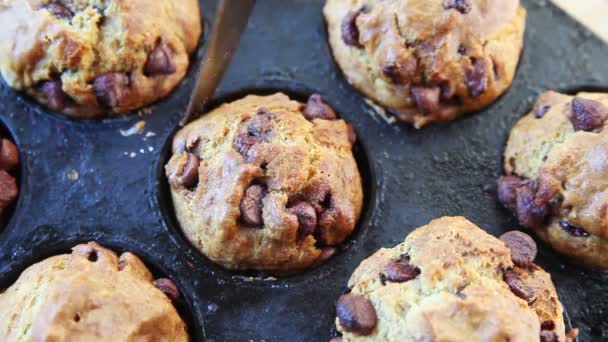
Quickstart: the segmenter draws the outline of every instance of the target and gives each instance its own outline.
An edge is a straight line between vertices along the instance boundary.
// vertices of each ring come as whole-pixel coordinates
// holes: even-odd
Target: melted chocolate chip
[[[62,83],[58,80],[53,81],[44,81],[39,85],[39,89],[45,97],[49,108],[56,111],[60,111],[64,109],[67,101],[67,97],[62,88]]]
[[[438,110],[439,101],[440,97],[440,87],[436,86],[411,86],[411,93],[412,97],[418,108],[423,115],[430,115],[434,113]]]
[[[454,9],[463,14],[466,14],[470,12],[472,8],[472,6],[469,0],[444,0],[443,5],[444,9]]]
[[[548,201],[540,198],[536,198],[536,191],[534,183],[529,180],[515,176],[502,176],[498,182],[498,197],[501,203],[506,207],[516,212],[520,224],[526,227],[533,228],[541,226],[545,223],[546,219],[549,214],[550,210]]]
[[[172,60],[172,53],[168,46],[164,44],[160,43],[149,53],[148,58],[144,67],[144,74],[147,76],[165,75],[174,73],[177,70]]]
[[[359,42],[359,30],[356,24],[356,18],[365,10],[362,8],[356,11],[351,11],[347,13],[342,22],[341,27],[342,39],[346,45],[353,46],[361,48],[362,46]]]
[[[126,73],[114,72],[108,72],[96,78],[93,84],[93,89],[99,103],[108,108],[114,108],[118,107],[121,101],[128,96],[130,83],[128,75]]]
[[[324,102],[319,94],[312,94],[309,98],[306,104],[302,109],[302,113],[309,121],[313,121],[315,119],[334,120],[338,118],[334,110],[328,105]]]
[[[154,281],[153,284],[156,287],[160,290],[172,300],[175,300],[179,298],[180,294],[180,293],[177,287],[172,280],[165,278],[161,278]]]
[[[551,320],[546,320],[541,323],[541,330],[554,330],[555,328],[555,322]]]
[[[400,62],[393,61],[386,64],[381,68],[383,75],[390,79],[392,83],[397,84],[403,84],[407,83],[416,75],[418,64],[416,58],[410,57],[405,59]]]
[[[560,220],[559,223],[560,227],[565,231],[571,235],[577,237],[586,237],[590,236],[590,233],[584,230],[584,229],[565,220]]]
[[[4,138],[0,140],[0,169],[9,171],[18,165],[19,161],[19,154],[17,148],[14,143],[7,139]]]
[[[464,44],[460,44],[458,47],[457,51],[459,55],[466,55],[468,50],[466,46]]]
[[[49,11],[52,15],[59,19],[65,19],[69,20],[73,17],[73,13],[66,7],[65,6],[58,3],[50,3],[43,7]]]
[[[417,267],[410,264],[408,256],[403,256],[398,260],[394,260],[389,262],[385,267],[382,273],[386,281],[400,283],[412,280],[416,278],[420,273],[420,269]]]
[[[537,253],[537,247],[533,239],[528,235],[519,231],[510,231],[499,237],[511,251],[511,257],[514,264],[520,267],[529,267],[533,262]]]
[[[198,157],[191,153],[187,153],[187,159],[186,163],[181,171],[177,174],[172,177],[173,184],[176,186],[182,186],[188,189],[190,189],[196,186],[198,182],[199,172],[199,166],[200,162]]]
[[[529,302],[533,299],[534,294],[532,290],[525,285],[518,274],[512,270],[504,271],[503,279],[507,284],[511,290],[516,296]]]
[[[248,160],[247,155],[252,146],[260,142],[268,140],[272,132],[273,128],[272,124],[273,114],[264,108],[257,109],[256,115],[247,121],[246,132],[238,135],[235,140],[233,145],[236,150]]]
[[[486,91],[487,87],[486,68],[486,64],[484,60],[480,59],[471,58],[472,66],[473,66],[472,70],[466,72],[466,81],[470,96],[473,97],[477,97]]]
[[[501,176],[498,181],[498,189],[497,187],[498,197],[499,201],[506,207],[514,210],[516,209],[517,195],[517,188],[522,186],[526,186],[529,181],[525,179],[515,176]]]
[[[602,127],[604,123],[608,118],[608,107],[604,106],[601,102],[594,100],[575,97],[572,101],[571,105],[572,111],[570,118],[575,130],[593,131]]]
[[[373,330],[376,325],[377,317],[375,309],[372,303],[366,298],[362,296],[350,293],[351,294],[342,295],[338,300],[336,308],[338,319],[341,326],[347,331],[363,335],[369,335]]]
[[[317,215],[313,206],[309,202],[300,201],[288,207],[287,211],[297,216],[298,222],[298,241],[314,233],[315,229],[317,225]]]
[[[262,216],[263,212],[262,200],[266,195],[267,191],[265,186],[257,184],[253,184],[246,189],[240,204],[241,217],[241,221],[247,225],[260,228],[264,225]]]
[[[539,227],[544,225],[549,214],[550,210],[548,203],[540,200],[536,200],[535,195],[535,191],[532,185],[528,183],[528,185],[518,188],[517,193],[516,209],[518,220],[523,226],[531,228]]]
[[[236,138],[234,143],[234,147],[237,152],[246,157],[248,153],[252,146],[259,142],[259,139],[253,136],[251,136],[246,133],[240,133]]]

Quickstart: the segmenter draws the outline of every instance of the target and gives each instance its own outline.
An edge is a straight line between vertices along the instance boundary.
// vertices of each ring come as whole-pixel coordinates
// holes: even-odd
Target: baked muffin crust
[[[516,266],[511,259],[511,251],[504,242],[488,234],[463,217],[441,217],[411,232],[403,243],[389,249],[383,248],[361,263],[353,273],[348,283],[350,291],[338,300],[336,324],[344,341],[365,341],[369,340],[396,341],[537,341],[544,334],[551,341],[565,341],[562,307],[549,275],[533,263],[533,253],[527,258],[526,265]],[[532,247],[509,243],[512,249]],[[512,237],[504,237],[505,241],[513,241]],[[508,234],[524,235],[521,231]]]
[[[74,117],[87,118],[125,113],[145,106],[165,96],[183,79],[189,64],[189,56],[196,48],[201,32],[199,2],[195,0],[169,1],[132,0],[127,2],[112,0],[9,0],[0,4],[0,20],[4,27],[0,30],[0,71],[4,79],[11,87],[27,93],[51,109]]]
[[[504,154],[504,175],[499,181],[499,199],[508,208],[514,211],[523,226],[530,228],[557,251],[589,267],[608,269],[608,150],[608,95],[599,93],[581,93],[571,96],[548,91],[540,94],[533,110],[517,122],[511,131]]]
[[[0,294],[0,340],[5,341],[139,341],[144,340],[167,341],[189,341],[186,327],[168,297],[155,286],[150,272],[138,257],[130,253],[124,253],[119,257],[113,252],[91,242],[74,247],[72,253],[52,257],[28,267],[13,285]]]
[[[173,155],[166,166],[176,215],[185,235],[191,243],[213,261],[231,269],[249,269],[282,272],[291,272],[313,266],[333,253],[334,247],[342,242],[351,234],[361,213],[363,197],[361,179],[352,151],[355,138],[353,129],[343,120],[337,119],[334,111],[317,95],[313,95],[305,105],[290,99],[281,93],[268,96],[250,96],[221,106],[181,129],[173,140]]]
[[[461,114],[480,110],[492,103],[509,87],[512,82],[522,48],[525,23],[525,11],[518,0],[394,0],[390,1],[368,0],[327,0],[324,11],[328,27],[329,41],[335,59],[349,82],[366,96],[393,111],[399,119],[412,123],[419,128],[432,122],[452,120]]]

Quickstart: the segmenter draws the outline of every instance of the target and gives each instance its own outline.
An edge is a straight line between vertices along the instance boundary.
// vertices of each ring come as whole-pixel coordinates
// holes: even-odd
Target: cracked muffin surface
[[[315,265],[333,255],[336,246],[345,240],[354,229],[362,209],[363,196],[361,178],[352,152],[355,136],[352,127],[343,120],[337,118],[335,112],[316,94],[311,96],[306,104],[291,100],[282,93],[266,96],[249,96],[221,106],[186,126],[178,132],[173,142],[173,154],[166,166],[175,212],[184,234],[193,245],[213,261],[231,269],[247,269],[283,272],[298,271]]]
[[[392,111],[401,120],[412,123],[418,128],[433,122],[451,120],[464,113],[478,111],[492,103],[509,87],[513,79],[522,49],[525,24],[525,11],[517,0],[327,0],[324,11],[328,29],[329,41],[335,59],[349,82],[366,96]]]
[[[196,49],[201,31],[199,4],[197,0],[167,1],[134,0],[130,1],[104,0],[10,0],[0,3],[0,20],[3,24],[0,34],[0,70],[4,79],[11,87],[27,93],[39,102],[51,109],[73,117],[86,118],[121,114],[144,107],[167,95],[185,76],[189,63],[189,55]]]
[[[111,251],[92,242],[74,247],[72,253],[52,257],[28,267],[13,285],[0,294],[0,340],[9,341],[189,341],[186,327],[168,297],[157,287],[161,279],[155,281],[147,268],[138,257],[128,252],[118,256]],[[163,279],[166,288],[169,280]]]
[[[504,176],[498,180],[499,200],[516,214],[520,224],[531,229],[560,253],[572,257],[579,263],[592,268],[608,269],[608,94],[596,93],[580,93],[573,97],[548,90],[539,96],[532,112],[521,118],[511,130],[504,154]]]
[[[342,335],[342,341],[494,341],[549,341],[566,341],[562,307],[549,274],[533,263],[536,252],[534,241],[523,233],[515,231],[507,233],[497,240],[463,217],[442,217],[418,228],[408,235],[404,242],[390,249],[383,248],[361,263],[348,281],[349,292],[338,299],[336,324]]]

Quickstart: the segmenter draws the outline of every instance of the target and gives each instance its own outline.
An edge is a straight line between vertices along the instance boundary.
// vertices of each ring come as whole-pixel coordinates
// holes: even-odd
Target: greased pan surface
[[[360,142],[356,152],[365,181],[366,207],[357,231],[339,254],[326,264],[299,275],[277,280],[264,280],[265,276],[228,272],[210,263],[186,242],[175,222],[162,167],[168,155],[168,145],[193,87],[194,69],[190,69],[187,79],[170,96],[151,107],[150,113],[102,121],[74,121],[49,112],[4,85],[0,85],[0,118],[14,136],[22,155],[20,195],[12,219],[0,235],[0,288],[10,285],[27,266],[48,256],[65,252],[75,244],[93,239],[118,251],[134,251],[157,273],[173,278],[183,292],[178,307],[188,322],[194,341],[328,341],[334,329],[334,304],[355,267],[378,248],[397,244],[414,228],[442,215],[463,215],[495,235],[518,226],[513,217],[496,201],[495,182],[501,171],[501,155],[509,129],[530,108],[537,93],[550,88],[567,91],[608,86],[608,48],[578,24],[544,0],[523,0],[528,11],[526,45],[516,79],[510,91],[484,112],[418,131],[404,124],[390,124],[383,120],[344,79],[331,58],[321,11],[324,1],[282,0],[260,0],[232,64],[216,96],[215,104],[249,93],[268,93],[279,89],[302,101],[312,92],[319,92],[358,132]],[[538,264],[551,273],[572,326],[580,328],[579,341],[608,340],[608,321],[604,316],[608,309],[608,274],[583,270],[552,252],[545,244],[539,242]],[[207,29],[212,21],[217,2],[204,0],[202,4]],[[125,131],[142,119],[146,122],[144,133],[124,136]],[[205,46],[203,38],[195,63],[199,62]]]

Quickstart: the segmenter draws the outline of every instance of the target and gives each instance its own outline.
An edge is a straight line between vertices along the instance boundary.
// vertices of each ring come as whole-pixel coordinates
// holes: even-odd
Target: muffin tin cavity
[[[72,252],[73,247],[90,242],[95,242],[102,247],[114,252],[118,256],[128,251],[138,257],[152,274],[155,286],[165,293],[186,325],[188,334],[193,341],[204,340],[204,334],[203,317],[193,304],[200,299],[191,296],[192,291],[189,284],[180,277],[179,273],[183,274],[184,272],[156,252],[149,249],[149,246],[140,247],[138,242],[117,241],[102,234],[96,234],[87,238],[80,234],[73,235],[66,238],[60,238],[54,232],[62,228],[50,227],[40,227],[40,234],[30,242],[31,250],[22,252],[9,269],[0,268],[0,292],[15,283],[24,270],[33,265],[51,257],[64,254],[90,252],[87,258],[89,262],[109,262],[94,247],[87,252],[87,248],[80,248],[78,252]],[[122,267],[131,267],[120,262],[118,266],[120,271]],[[76,323],[80,317],[74,317]]]
[[[362,179],[363,203],[361,214],[353,232],[344,242],[336,246],[337,253],[331,255],[324,261],[303,271],[298,271],[286,274],[282,273],[255,271],[230,271],[215,264],[207,258],[192,245],[187,240],[176,218],[170,191],[169,181],[191,183],[189,175],[185,175],[171,180],[166,176],[165,166],[172,155],[171,148],[175,134],[180,129],[176,128],[174,132],[168,136],[162,151],[162,156],[157,167],[158,189],[158,203],[166,226],[176,244],[184,245],[190,256],[205,266],[206,271],[215,277],[218,282],[236,282],[246,286],[253,284],[263,286],[287,286],[294,283],[327,276],[339,261],[333,260],[345,257],[349,248],[366,235],[372,213],[371,203],[375,203],[375,186],[376,182],[373,169],[368,160],[366,146],[361,136],[358,136],[352,150]],[[220,94],[206,107],[211,110],[223,104],[235,101],[249,95],[271,95],[281,91],[291,99],[305,104],[315,92],[306,86],[285,83],[282,87],[268,86],[245,87]],[[334,109],[339,117],[345,119],[348,123],[348,117],[342,116],[343,112],[340,107],[336,107],[329,98],[322,96],[324,102]],[[326,115],[325,111],[315,106],[310,107],[305,115],[311,116]],[[254,185],[246,190],[246,194],[253,193],[259,188],[264,192],[264,186]],[[190,160],[196,158],[188,154],[183,173],[187,173]],[[291,210],[305,209],[296,206]]]

